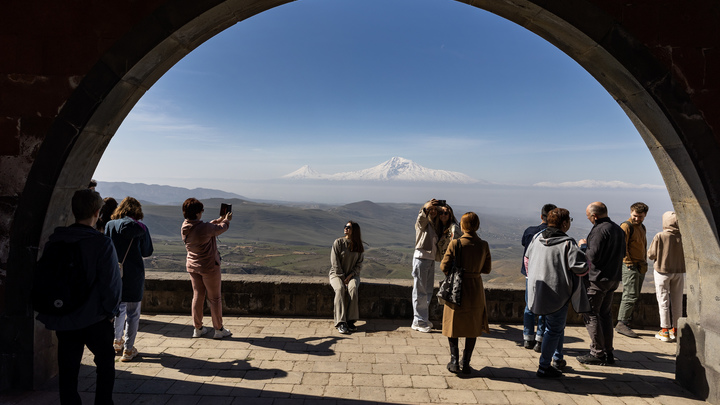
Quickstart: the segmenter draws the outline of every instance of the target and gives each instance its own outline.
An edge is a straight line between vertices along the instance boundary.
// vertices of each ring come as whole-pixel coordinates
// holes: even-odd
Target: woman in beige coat
[[[473,212],[468,212],[462,216],[460,223],[463,234],[460,238],[452,241],[441,263],[441,270],[447,275],[452,268],[458,246],[461,245],[460,260],[459,264],[464,270],[462,281],[462,300],[460,306],[450,303],[446,303],[444,308],[442,326],[442,334],[448,338],[450,348],[451,358],[447,366],[449,371],[456,373],[460,371],[459,358],[459,337],[466,337],[462,361],[462,373],[467,374],[471,373],[470,361],[477,337],[484,332],[489,332],[489,325],[483,284],[481,274],[489,274],[491,270],[491,258],[488,243],[480,238],[476,232],[479,228],[479,217]]]

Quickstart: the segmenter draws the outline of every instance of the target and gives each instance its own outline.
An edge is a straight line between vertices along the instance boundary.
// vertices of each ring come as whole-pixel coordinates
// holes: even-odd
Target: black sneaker
[[[541,352],[542,343],[539,341],[537,341],[534,346],[533,350],[538,353],[542,353]]]
[[[567,364],[565,360],[564,359],[560,359],[558,360],[553,360],[552,363],[552,367],[562,371],[566,366]]]
[[[347,323],[348,331],[352,333],[357,331],[357,328],[355,324],[355,321],[348,321]]]
[[[537,377],[542,378],[559,378],[563,376],[563,373],[559,370],[553,367],[546,367],[548,368],[539,367],[536,373]]]
[[[605,364],[608,365],[613,365],[615,364],[615,360],[614,355],[612,351],[606,351],[605,356]]]
[[[527,349],[533,349],[535,345],[535,341],[533,340],[524,340],[523,345],[524,348]]]
[[[606,363],[604,358],[600,358],[589,353],[590,354],[579,356],[576,358],[581,364],[600,365],[605,365],[605,362]]]
[[[346,323],[342,322],[341,323],[337,325],[337,330],[342,334],[349,334],[350,332],[348,328]]]

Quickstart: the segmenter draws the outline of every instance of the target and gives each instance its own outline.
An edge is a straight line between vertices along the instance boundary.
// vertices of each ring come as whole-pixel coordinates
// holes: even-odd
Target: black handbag
[[[458,240],[453,263],[451,270],[447,274],[445,279],[440,284],[437,295],[438,300],[441,304],[452,303],[459,306],[461,305],[462,291],[462,277],[465,270],[459,265],[461,262],[461,242]]]

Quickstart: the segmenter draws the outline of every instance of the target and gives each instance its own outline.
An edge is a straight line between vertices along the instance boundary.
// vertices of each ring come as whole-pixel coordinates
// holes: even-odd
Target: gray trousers
[[[355,321],[359,319],[358,298],[358,292],[360,281],[359,276],[353,277],[346,286],[341,278],[333,274],[330,277],[330,283],[335,293],[334,302],[334,316],[335,326],[342,322]]]

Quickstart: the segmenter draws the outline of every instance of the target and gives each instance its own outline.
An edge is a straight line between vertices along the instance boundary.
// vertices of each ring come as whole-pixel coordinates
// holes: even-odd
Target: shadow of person
[[[288,353],[303,354],[307,354],[313,356],[332,356],[336,352],[330,348],[340,340],[350,339],[346,337],[332,336],[318,337],[310,337],[299,339],[284,337],[246,338],[232,338],[235,340],[247,343],[251,345],[255,346],[284,351]],[[312,342],[318,342],[313,344]]]
[[[258,380],[269,379],[283,377],[288,375],[287,371],[279,369],[264,369],[252,365],[245,359],[229,359],[226,361],[216,361],[217,359],[204,360],[187,357],[182,357],[171,354],[160,353],[158,354],[142,354],[139,358],[143,364],[158,364],[165,368],[171,368],[185,374],[199,376],[217,375],[232,376],[245,379]],[[119,372],[122,373],[132,373],[132,368]],[[118,377],[122,377],[121,373]]]

